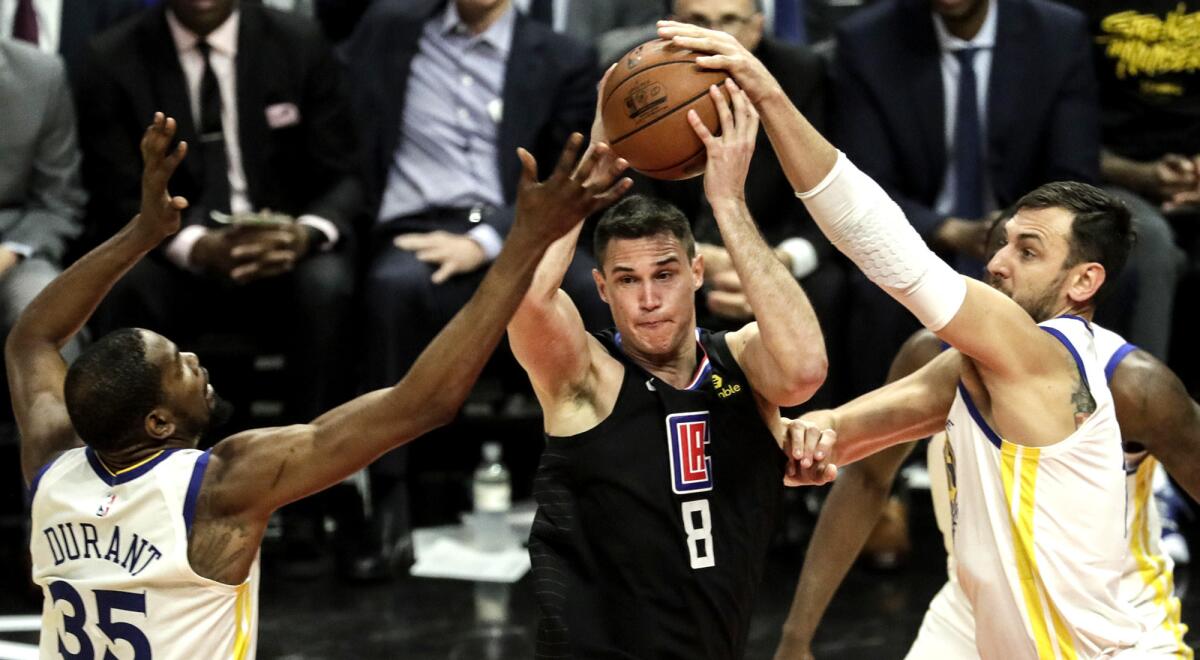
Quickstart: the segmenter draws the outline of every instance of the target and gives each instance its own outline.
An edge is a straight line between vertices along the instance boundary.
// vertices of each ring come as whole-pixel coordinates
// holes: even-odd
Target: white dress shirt
[[[221,94],[221,117],[228,164],[228,176],[231,195],[229,208],[233,214],[257,212],[249,198],[239,138],[236,67],[240,14],[236,9],[227,20],[209,34],[205,39],[210,47],[209,60]],[[200,37],[182,25],[169,9],[166,17],[186,83],[194,125],[200,125],[200,89],[204,68],[204,58],[197,47]],[[210,230],[202,225],[189,225],[181,230],[166,248],[167,257],[181,267],[196,270],[190,260],[190,254],[196,242]],[[328,239],[321,248],[330,249],[340,237],[335,223],[315,215],[302,215],[297,221],[318,230]]]
[[[961,67],[955,51],[970,48],[977,50],[973,58],[973,66],[977,83],[977,104],[984,148],[986,149],[988,97],[988,92],[997,25],[998,0],[989,0],[988,12],[978,33],[969,41],[963,40],[949,33],[941,17],[936,14],[931,14],[941,53],[940,61],[944,92],[944,103],[946,159],[947,164],[941,188],[935,203],[935,212],[948,215],[955,206],[956,170],[954,159],[954,141],[956,126],[956,117]],[[995,200],[986,166],[983,175],[984,210],[985,215],[995,209]]]
[[[61,25],[62,0],[33,0],[33,4],[38,26],[38,47],[43,53],[56,54],[59,49]],[[0,0],[0,35],[11,38],[13,33],[14,19],[18,4],[18,0]]]

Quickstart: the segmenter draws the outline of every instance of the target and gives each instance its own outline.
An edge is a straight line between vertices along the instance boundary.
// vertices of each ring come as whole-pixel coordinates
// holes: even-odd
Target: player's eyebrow
[[[1044,243],[1040,235],[1033,233],[1022,233],[1018,235],[1018,240],[1031,240],[1036,241],[1040,244]]]

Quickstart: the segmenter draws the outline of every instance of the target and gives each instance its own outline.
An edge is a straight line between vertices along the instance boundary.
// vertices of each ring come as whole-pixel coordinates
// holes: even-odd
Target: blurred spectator
[[[1200,24],[1200,2],[1172,0],[1077,0],[1073,3],[1089,15],[1100,88],[1102,143],[1101,171],[1110,191],[1124,199],[1134,213],[1138,239],[1126,274],[1138,293],[1132,305],[1112,305],[1099,320],[1159,358],[1166,361],[1176,287],[1185,259],[1162,212],[1196,211],[1200,202],[1200,71],[1195,64],[1200,53],[1200,33],[1181,27]]]
[[[889,191],[917,230],[935,247],[949,253],[964,274],[977,275],[981,271],[986,225],[982,220],[1040,184],[1056,180],[1097,181],[1099,161],[1098,100],[1084,19],[1075,11],[1044,0],[882,0],[846,20],[838,29],[834,69],[833,115],[835,140],[854,162]],[[857,300],[850,323],[852,393],[861,393],[882,383],[888,361],[916,325],[903,309],[856,272],[851,275],[851,288]]]
[[[584,43],[592,44],[601,35],[612,30],[631,26],[651,24],[666,13],[668,3],[664,0],[513,0],[519,10],[523,12],[531,19],[549,26],[556,32],[566,34]]]
[[[139,138],[146,124],[159,109],[179,120],[179,138],[189,143],[190,155],[172,180],[172,191],[190,199],[184,227],[157,259],[144,260],[120,282],[105,304],[102,326],[139,325],[186,341],[215,327],[256,328],[254,321],[275,320],[273,340],[283,345],[299,386],[288,406],[288,417],[307,420],[329,405],[329,387],[341,367],[334,349],[342,344],[341,322],[348,312],[352,286],[352,222],[361,204],[361,189],[353,173],[353,132],[339,67],[314,25],[302,18],[234,0],[170,0],[93,41],[77,89],[86,184],[92,196],[88,218],[97,240],[108,236],[138,210],[140,177]],[[275,227],[225,226],[215,221],[214,213],[248,214],[266,209],[298,219]]]
[[[79,235],[85,196],[79,176],[80,156],[77,142],[74,110],[62,63],[55,57],[40,52],[30,45],[0,37],[0,166],[0,339],[6,336],[20,314],[42,288],[59,273],[67,242]],[[63,348],[68,361],[78,353],[77,339]]]
[[[374,225],[370,240],[371,260],[365,288],[371,386],[397,381],[436,332],[459,310],[480,282],[485,266],[495,257],[510,226],[520,165],[515,153],[518,146],[532,150],[544,172],[550,169],[570,132],[589,130],[594,108],[597,63],[589,48],[517,13],[508,0],[423,1],[419,2],[375,2],[347,45],[358,121],[364,136],[367,193]],[[408,531],[403,450],[386,456],[371,467],[382,527],[394,531],[384,542],[389,559],[404,551]],[[584,249],[577,253],[562,286],[571,294],[590,328],[608,323],[607,307],[600,301],[590,274],[594,263]],[[363,567],[364,577],[376,568]]]
[[[796,198],[765,133],[761,129],[746,183],[746,202],[766,239],[804,287],[823,325],[832,363],[841,356],[838,344],[843,335],[839,323],[845,276],[841,259],[809,217],[802,203]],[[787,44],[764,35],[765,19],[754,0],[674,0],[672,19],[728,32],[757,57],[777,79],[788,96],[817,127],[821,129],[825,113],[825,68],[822,60],[806,48]],[[678,206],[692,221],[699,251],[705,258],[704,304],[698,307],[701,324],[711,328],[739,327],[751,318],[749,304],[722,243],[713,213],[704,196],[702,176],[679,182],[656,181],[638,177],[639,187]],[[831,381],[821,391],[831,395],[837,388]],[[836,378],[837,367],[830,369],[831,378]]]
[[[124,18],[140,10],[144,4],[139,0],[0,0],[0,35],[30,42],[46,53],[58,53],[63,57],[72,76],[88,39]]]

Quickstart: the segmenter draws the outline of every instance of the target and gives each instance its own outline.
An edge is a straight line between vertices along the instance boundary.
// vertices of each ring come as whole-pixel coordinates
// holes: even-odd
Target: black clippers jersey
[[[538,658],[741,658],[767,547],[780,507],[785,458],[760,415],[748,382],[729,352],[724,334],[698,330],[700,364],[690,389],[677,390],[638,367],[619,349],[619,335],[600,333],[597,337],[626,370],[613,412],[595,428],[572,437],[548,437],[533,489],[539,507],[529,543],[540,616],[537,647]]]

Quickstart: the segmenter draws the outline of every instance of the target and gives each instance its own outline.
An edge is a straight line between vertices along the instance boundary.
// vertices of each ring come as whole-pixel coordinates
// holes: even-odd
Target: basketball
[[[632,168],[650,177],[666,180],[686,179],[702,173],[706,162],[705,148],[687,120],[687,112],[694,108],[714,136],[720,132],[717,110],[709,95],[710,85],[722,83],[727,76],[726,72],[705,70],[695,63],[697,54],[660,38],[639,45],[621,58],[601,91],[602,99],[601,112],[605,133],[614,152],[627,160]]]

